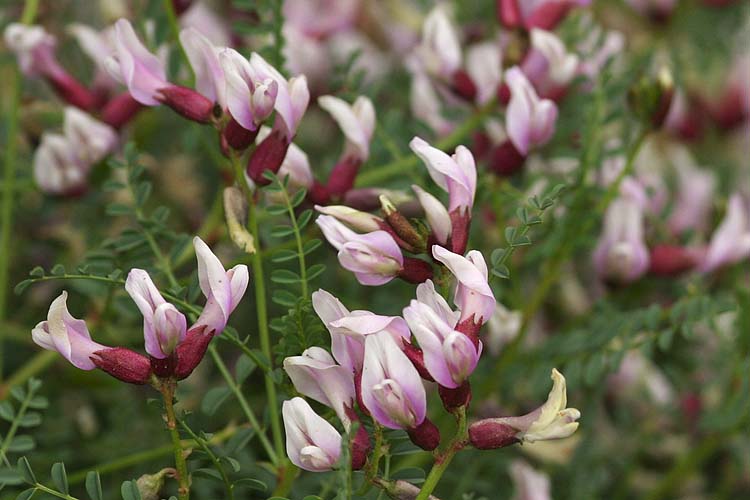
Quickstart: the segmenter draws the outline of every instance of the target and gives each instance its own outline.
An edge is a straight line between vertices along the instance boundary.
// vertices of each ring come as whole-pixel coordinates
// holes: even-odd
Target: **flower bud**
[[[141,385],[147,383],[151,376],[151,363],[147,357],[129,349],[120,347],[108,348],[94,352],[91,358],[96,367],[104,371],[110,375],[124,382],[134,384]]]
[[[670,71],[666,67],[662,67],[658,72],[656,78],[650,75],[646,75],[639,79],[630,89],[628,93],[628,101],[632,111],[643,123],[655,129],[661,128],[668,114],[674,92],[673,78]]]
[[[380,200],[382,209],[385,215],[385,219],[396,234],[403,240],[417,249],[424,249],[426,243],[424,237],[420,235],[408,220],[396,208],[386,195],[381,195]]]
[[[155,98],[160,102],[168,106],[186,119],[203,124],[210,123],[214,116],[214,103],[210,100],[195,90],[186,87],[174,85],[169,85],[158,90]]]
[[[314,472],[330,471],[339,460],[341,448],[341,436],[331,424],[315,413],[304,399],[296,397],[282,404],[282,413],[286,436],[286,451],[291,462],[302,469]]]

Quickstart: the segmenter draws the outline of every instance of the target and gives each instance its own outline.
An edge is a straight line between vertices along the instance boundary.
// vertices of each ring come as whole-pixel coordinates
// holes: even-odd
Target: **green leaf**
[[[91,500],[103,500],[103,494],[102,490],[100,477],[98,471],[90,471],[86,474],[85,483],[85,488],[87,493]]]
[[[324,272],[326,268],[324,264],[314,264],[308,268],[307,273],[307,280],[309,281],[314,279],[320,275]]]
[[[307,226],[313,215],[313,211],[310,209],[304,211],[298,216],[297,221],[297,225],[300,230],[305,228]]]
[[[152,190],[152,186],[150,182],[145,181],[138,184],[134,191],[134,195],[135,201],[138,206],[142,206],[148,199],[150,195]]]
[[[125,216],[133,214],[133,208],[127,205],[119,203],[113,203],[106,206],[105,213],[110,216]]]
[[[240,471],[241,467],[239,461],[231,457],[227,456],[222,456],[221,458],[220,456],[220,461],[224,461],[229,464],[232,469],[235,473]]]
[[[503,279],[509,279],[510,277],[510,272],[507,266],[503,265],[501,265],[492,269],[492,273],[493,275]]]
[[[34,412],[29,412],[19,419],[19,426],[27,428],[30,427],[34,427],[40,425],[42,421],[41,414]]]
[[[281,284],[290,284],[299,283],[300,279],[299,275],[292,271],[284,269],[277,269],[272,272],[271,277],[271,281]]]
[[[12,441],[8,448],[8,451],[19,453],[25,453],[31,451],[35,448],[36,444],[34,440],[31,436],[27,435],[17,435]]]
[[[121,493],[123,500],[142,500],[135,480],[130,480],[122,483],[121,488]]]
[[[245,381],[250,374],[254,371],[257,366],[253,360],[246,356],[241,356],[238,360],[235,367],[236,378],[238,385]]]
[[[504,232],[506,241],[507,241],[509,245],[513,245],[515,238],[517,230],[517,228],[513,226],[509,226],[507,227],[506,227]]]
[[[20,457],[17,462],[17,470],[19,474],[24,480],[27,484],[35,484],[37,481],[32,469],[26,457]]]
[[[12,468],[0,468],[0,485],[14,485],[23,484],[24,480],[17,470]]]
[[[272,257],[272,262],[279,263],[299,258],[297,252],[287,249],[281,249],[274,253]]]
[[[10,390],[11,395],[19,402],[24,402],[26,398],[26,392],[23,387],[19,386],[21,385],[15,385],[17,386],[13,386]]]
[[[275,238],[285,238],[293,234],[294,234],[294,228],[291,226],[285,226],[279,225],[281,226],[276,226],[271,229],[271,236]]]
[[[15,412],[12,403],[6,400],[0,403],[0,418],[10,422],[14,420],[15,416]]]
[[[69,489],[67,475],[65,468],[64,463],[58,462],[52,465],[51,474],[52,480],[54,484],[58,491],[65,493],[66,495],[69,493]]]
[[[17,495],[15,500],[29,500],[33,497],[37,490],[36,488],[30,488],[28,489],[23,491],[19,494]]]
[[[30,279],[26,279],[18,283],[14,288],[14,293],[17,295],[21,295],[33,282],[34,281]]]
[[[45,273],[44,269],[40,266],[35,266],[29,273],[30,276],[35,277],[44,277]]]
[[[273,215],[282,215],[287,213],[288,212],[288,208],[286,206],[282,205],[270,205],[266,207],[266,211],[270,214]]]
[[[266,484],[260,480],[249,478],[242,478],[232,483],[237,487],[243,487],[248,488],[259,491],[265,491],[268,489]],[[278,498],[277,496],[273,498]]]
[[[292,207],[296,207],[300,205],[304,200],[306,196],[307,193],[305,189],[300,189],[291,197],[290,202],[290,203]]]
[[[223,482],[223,479],[219,472],[214,469],[210,468],[200,468],[195,470],[190,474],[194,477],[200,477],[218,482]]]
[[[207,415],[211,416],[215,414],[218,409],[227,399],[231,393],[231,389],[221,386],[223,387],[216,387],[208,390],[201,403],[201,411]]]
[[[285,307],[293,307],[297,301],[297,296],[287,290],[278,289],[273,291],[272,299],[275,303]]]
[[[310,253],[321,246],[323,242],[319,239],[313,239],[306,241],[303,245],[303,253],[306,255]]]
[[[65,275],[66,271],[65,267],[61,264],[56,264],[50,271],[51,275],[56,276],[60,276]]]

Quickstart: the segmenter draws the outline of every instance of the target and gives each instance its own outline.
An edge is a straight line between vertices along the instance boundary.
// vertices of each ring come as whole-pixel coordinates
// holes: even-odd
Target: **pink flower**
[[[410,89],[410,108],[413,115],[432,129],[435,134],[439,136],[444,136],[449,134],[454,128],[454,124],[444,117],[442,111],[442,104],[429,78],[424,72],[418,71],[413,74]]]
[[[249,275],[247,266],[243,264],[237,265],[226,271],[218,258],[202,240],[196,236],[193,241],[198,262],[198,274],[200,288],[207,300],[206,306],[195,324],[191,329],[204,325],[215,334],[220,333],[225,327],[231,314],[243,296],[249,283]]]
[[[40,189],[47,193],[58,195],[69,195],[78,194],[86,190],[87,179],[91,164],[78,157],[77,145],[64,136],[59,134],[43,133],[40,146],[35,151],[33,161],[33,172],[35,180]]]
[[[498,87],[502,82],[502,55],[501,48],[498,42],[494,41],[490,41],[472,45],[467,49],[466,60],[466,71],[476,88],[476,94],[475,101],[481,105],[487,104],[496,95]]]
[[[534,469],[524,461],[517,459],[512,462],[510,468],[510,475],[513,482],[515,491],[513,500],[553,500],[550,491],[550,481],[547,475]]]
[[[361,0],[284,0],[283,13],[285,21],[293,25],[310,37],[319,38],[325,37],[353,26],[361,6]]]
[[[222,109],[226,107],[226,80],[222,66],[219,59],[219,54],[224,48],[213,44],[209,39],[195,28],[191,27],[182,30],[179,35],[180,41],[188,57],[191,66],[195,74],[195,86],[197,91],[210,100],[218,104]]]
[[[349,368],[337,364],[327,351],[319,347],[312,347],[305,350],[301,356],[287,357],[283,363],[283,367],[298,392],[319,402],[333,409],[348,429],[350,421],[346,408],[352,409],[356,398],[353,373]]]
[[[638,202],[628,197],[620,197],[612,202],[605,213],[603,231],[593,256],[595,269],[600,277],[624,283],[629,283],[638,279],[649,269],[649,253],[644,240],[643,227],[643,211]]]
[[[57,61],[55,54],[56,39],[39,26],[29,26],[18,23],[11,23],[6,28],[4,34],[4,41],[7,46],[16,56],[22,72],[27,76],[39,76],[44,78],[53,88],[58,96],[68,103],[83,109],[91,109],[97,106],[97,96],[71,76]]]
[[[557,107],[550,99],[540,99],[528,80],[517,66],[506,71],[505,79],[510,89],[511,95],[506,114],[506,127],[509,138],[517,150],[524,156],[535,146],[540,146],[549,141],[554,132],[558,112]]]
[[[458,314],[452,311],[443,297],[435,291],[432,281],[428,281],[417,286],[417,300],[412,300],[409,306],[403,310],[403,315],[423,352],[424,365],[432,378],[442,386],[449,388],[456,388],[462,385],[474,370],[479,360],[482,348],[481,340],[476,347],[470,337],[455,330],[458,320]]]
[[[361,162],[366,161],[369,156],[369,146],[375,127],[375,111],[370,99],[364,96],[359,96],[352,105],[337,97],[325,95],[318,98],[319,106],[330,114],[337,123],[346,137],[347,143],[342,157],[354,156]]]
[[[455,72],[459,70],[461,65],[461,47],[456,30],[444,6],[438,5],[426,16],[422,29],[422,40],[416,50],[416,54],[422,67],[430,74],[441,78],[448,82],[452,81]]]
[[[114,151],[119,141],[118,133],[111,127],[95,119],[90,115],[77,108],[68,106],[64,112],[63,130],[66,138],[73,144],[79,157],[83,160],[91,164],[97,163]]]
[[[115,23],[114,44],[115,53],[105,61],[105,68],[113,78],[127,87],[132,97],[142,104],[149,106],[155,106],[161,103],[159,91],[171,85],[167,80],[164,61],[148,51],[138,38],[130,22],[124,19],[120,19]]]
[[[330,333],[332,353],[337,362],[348,369],[352,373],[361,373],[364,359],[364,349],[366,337],[375,334],[385,334],[400,342],[400,338],[407,339],[411,336],[406,322],[401,317],[377,315],[369,311],[360,310],[350,311],[336,298],[328,292],[323,290],[318,290],[312,294],[313,308]]]
[[[139,269],[132,269],[128,275],[125,286],[126,290],[138,307],[144,318],[144,327],[145,349],[148,354],[159,359],[167,358],[175,349],[178,343],[182,342],[185,338],[187,325],[185,316],[163,298],[146,271]]]
[[[726,215],[712,236],[708,248],[699,268],[703,272],[711,272],[721,267],[737,263],[750,256],[750,209],[746,200],[739,194],[733,194],[728,201]]]
[[[476,166],[471,152],[465,146],[458,146],[451,157],[442,151],[430,145],[420,137],[414,137],[410,143],[410,148],[420,157],[427,167],[429,173],[434,182],[449,194],[449,205],[448,209],[451,213],[455,210],[470,211],[473,206],[476,187]]]
[[[232,116],[242,127],[253,132],[272,113],[279,92],[286,92],[284,79],[280,74],[266,75],[261,76],[249,60],[245,59],[241,54],[233,49],[227,48],[220,53],[220,60],[226,78],[227,106]]]
[[[365,232],[377,231],[384,227],[385,223],[383,219],[368,212],[364,212],[344,205],[335,205],[323,206],[315,205],[315,210],[325,215],[331,216],[355,230]]]
[[[393,429],[414,429],[426,419],[426,394],[420,377],[416,369],[391,336],[379,334],[368,336],[365,340],[365,354],[362,377],[362,400],[367,409],[380,424]]]
[[[567,14],[569,10],[576,6],[588,6],[592,0],[497,0],[498,16],[503,25],[509,28],[515,28],[522,27],[527,29],[538,28],[549,30],[555,27]]]
[[[542,95],[554,98],[563,93],[578,71],[579,65],[579,59],[577,55],[568,52],[562,41],[554,33],[534,28],[531,32],[531,40],[532,50],[528,53],[521,66],[524,73]]]
[[[398,245],[391,235],[384,231],[375,231],[365,234],[358,234],[348,228],[333,217],[322,215],[316,221],[329,243],[337,249],[339,262],[346,269],[353,272],[360,283],[364,285],[375,286],[387,283],[397,276],[403,267],[404,258]]]
[[[283,403],[282,408],[282,414],[286,436],[286,451],[291,462],[302,469],[314,472],[330,471],[339,460],[342,443],[341,436],[331,424],[315,413],[304,399],[296,397]]]
[[[452,224],[450,216],[445,206],[436,198],[431,194],[427,192],[417,185],[411,185],[423,210],[433,235],[435,236],[436,241],[442,245],[446,245],[451,234],[452,228]]]
[[[454,301],[460,311],[460,323],[470,319],[474,324],[482,325],[492,317],[496,304],[494,295],[488,283],[488,272],[486,264],[481,252],[474,250],[470,251],[465,257],[447,250],[435,244],[432,248],[433,257],[447,267],[458,281],[454,297]]]
[[[678,189],[677,198],[668,221],[670,229],[676,233],[680,233],[689,229],[704,230],[707,220],[713,202],[716,185],[716,176],[711,170],[701,169],[689,162],[680,162],[675,165],[677,175]]]
[[[228,23],[229,19],[225,19],[219,15],[202,1],[196,1],[186,11],[179,15],[180,26],[184,29],[193,29],[204,35],[212,44],[219,46],[230,46],[232,34]]]
[[[50,306],[46,321],[39,322],[32,331],[32,338],[35,343],[46,350],[56,351],[76,367],[83,370],[91,370],[97,367],[91,359],[95,352],[109,348],[93,341],[87,328],[85,321],[72,317],[67,308],[67,292],[63,291],[61,295],[54,300]]]

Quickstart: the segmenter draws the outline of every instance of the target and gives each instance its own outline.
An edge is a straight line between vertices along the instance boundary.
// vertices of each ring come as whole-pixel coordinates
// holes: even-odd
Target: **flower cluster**
[[[227,271],[205,243],[196,236],[193,242],[198,262],[198,277],[201,290],[206,298],[206,304],[197,320],[188,329],[186,316],[163,297],[147,272],[141,269],[131,269],[124,286],[142,314],[146,356],[124,347],[108,347],[92,340],[85,321],[73,317],[67,309],[67,292],[63,291],[50,305],[47,320],[36,325],[32,332],[33,341],[42,348],[58,352],[77,368],[84,370],[100,369],[120,380],[134,384],[145,384],[152,381],[152,377],[184,379],[189,376],[202,359],[212,338],[223,331],[231,314],[244,294],[250,279],[246,265],[238,265]]]
[[[318,224],[329,242],[338,250],[341,266],[352,271],[361,284],[373,286],[385,284],[396,276],[416,284],[416,297],[403,310],[402,316],[382,316],[369,311],[350,311],[335,297],[322,289],[313,294],[313,308],[331,334],[331,353],[320,347],[312,347],[284,361],[284,368],[299,393],[333,409],[348,433],[357,422],[356,433],[351,440],[352,468],[363,468],[372,445],[361,419],[370,416],[378,426],[404,430],[416,445],[426,450],[435,450],[441,442],[439,430],[428,417],[426,382],[435,383],[444,406],[450,412],[465,411],[471,400],[470,376],[477,366],[484,347],[479,331],[496,313],[496,301],[488,280],[488,269],[482,254],[474,249],[466,252],[476,185],[476,168],[472,154],[461,145],[451,157],[418,137],[411,141],[412,150],[424,161],[434,182],[449,193],[448,207],[418,186],[412,186],[425,212],[430,233],[421,233],[384,197],[382,218],[344,206],[319,207]],[[557,370],[553,371],[554,386],[546,403],[528,415],[480,420],[470,426],[466,440],[479,449],[499,448],[516,442],[567,437],[575,431],[580,414],[574,409],[566,409],[565,380]],[[294,398],[283,405],[288,455],[294,464],[309,471],[330,470],[338,465],[343,437],[301,398]],[[431,279],[436,275],[444,288],[448,272],[455,282],[452,308]],[[401,253],[427,253],[434,264]]]

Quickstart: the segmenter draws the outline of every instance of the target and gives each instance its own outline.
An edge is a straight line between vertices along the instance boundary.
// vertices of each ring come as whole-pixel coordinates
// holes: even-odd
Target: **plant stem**
[[[224,482],[228,500],[234,500],[233,486],[220,461],[208,445],[205,440],[196,435],[184,420],[177,420],[181,426],[193,439],[198,445],[208,456],[215,468],[222,478],[223,483]]]
[[[261,350],[268,361],[270,367],[273,366],[268,324],[267,299],[258,223],[257,216],[257,209],[254,197],[245,180],[244,170],[237,156],[232,153],[231,158],[236,180],[247,199],[248,205],[248,229],[253,237],[256,250],[251,257],[251,263],[253,274],[253,280],[256,304],[256,310],[260,344]],[[277,468],[281,468],[285,451],[282,436],[281,425],[275,384],[270,371],[264,374],[265,389],[268,400],[268,406],[271,428],[275,451]]]
[[[468,429],[466,413],[466,406],[456,409],[457,427],[456,433],[449,443],[445,451],[438,456],[419,493],[415,500],[427,500],[436,487],[439,481],[457,452],[465,446],[468,435]]]
[[[134,453],[103,464],[97,464],[85,470],[78,471],[69,475],[69,484],[77,484],[84,481],[89,470],[97,470],[101,475],[123,469],[168,455],[173,452],[173,447],[171,443],[153,449]],[[218,432],[213,434],[212,438],[207,442],[211,445],[222,443],[234,435],[240,429],[244,427],[239,427],[231,424]],[[180,441],[182,449],[187,449],[198,445],[193,439]]]
[[[79,499],[70,495],[59,492],[48,487],[40,483],[36,483],[33,487],[35,489],[46,493],[60,499],[69,500],[79,500]]]
[[[409,171],[414,167],[419,164],[420,160],[417,156],[413,155],[403,156],[387,164],[373,167],[357,176],[356,185],[357,187],[374,185],[395,176],[400,176]],[[442,150],[446,150],[456,146],[462,142],[467,136],[483,122],[486,117],[495,106],[494,99],[482,107],[477,109],[472,115],[449,135],[436,143],[436,147]]]
[[[36,392],[29,387],[23,400],[12,422],[7,434],[2,441],[2,445],[0,447],[0,458],[9,466],[6,454],[12,442],[19,427],[22,418],[25,414],[31,401]]]
[[[10,105],[6,117],[6,127],[7,133],[5,147],[5,154],[3,170],[3,184],[4,192],[0,209],[0,322],[5,320],[7,312],[7,304],[9,288],[9,272],[11,245],[11,237],[14,214],[13,214],[15,194],[17,143],[21,89],[21,73],[17,66],[14,66],[10,77],[9,94]],[[38,0],[26,0],[21,18],[21,22],[25,24],[32,24],[38,8]],[[4,356],[2,339],[0,335],[0,381],[3,376],[3,364]]]
[[[174,395],[176,388],[176,381],[172,379],[162,381],[161,390],[164,402],[166,425],[171,437],[179,485],[178,494],[179,500],[189,500],[190,492],[190,480],[182,444],[177,427],[177,421],[174,409]]]
[[[167,19],[173,41],[179,48],[182,58],[186,65],[191,76],[189,86],[193,86],[194,72],[188,56],[180,41],[179,35],[180,29],[178,17],[174,9],[173,0],[163,0],[163,4],[167,17]]]
[[[297,218],[289,196],[289,194],[283,182],[277,179],[284,197],[285,204],[287,208],[288,216],[292,225],[295,237],[295,241],[297,248],[298,263],[300,271],[301,287],[302,297],[307,298],[309,294],[308,286],[306,262],[301,233],[297,222]]]
[[[272,463],[277,463],[278,458],[272,444],[268,439],[258,420],[248,402],[218,353],[214,344],[209,344],[209,351],[216,365],[228,386],[234,394],[251,426],[255,429],[256,433],[262,444]]]

